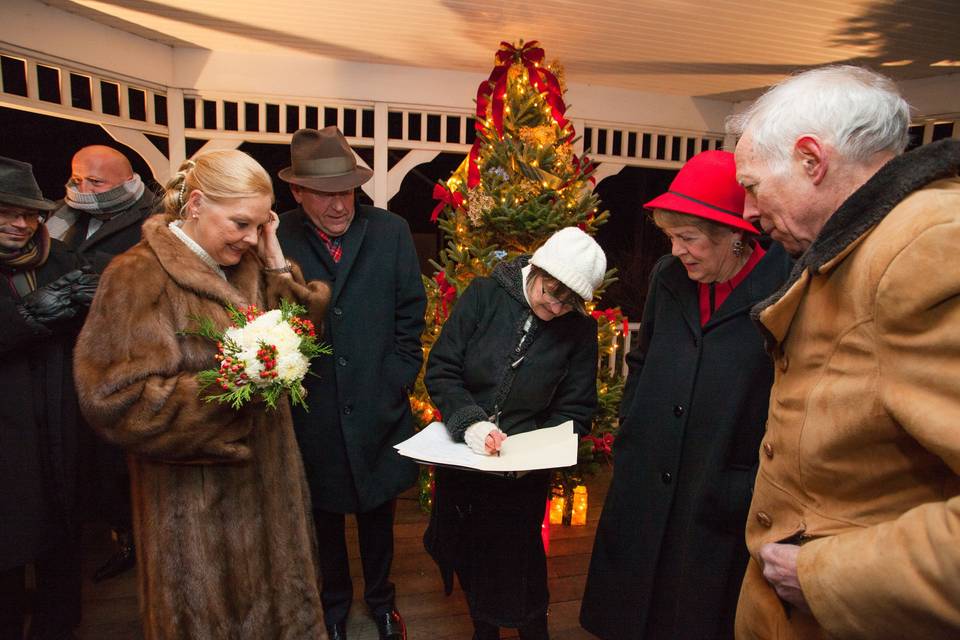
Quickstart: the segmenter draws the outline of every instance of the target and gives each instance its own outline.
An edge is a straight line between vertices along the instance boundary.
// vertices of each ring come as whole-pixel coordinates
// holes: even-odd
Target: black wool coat
[[[47,330],[33,329],[16,310],[17,299],[5,284],[0,289],[0,383],[3,389],[3,400],[0,404],[0,534],[0,571],[26,564],[49,550],[51,545],[61,543],[56,534],[75,524],[79,414],[72,372],[72,348],[82,320],[56,325]],[[37,286],[44,286],[77,267],[75,256],[55,239],[52,244],[47,261],[37,271]]]
[[[86,428],[81,431],[81,448],[83,461],[84,510],[105,520],[113,527],[126,528],[131,526],[130,517],[129,477],[125,453],[119,448],[95,436],[91,430]],[[54,217],[68,212],[77,217],[78,232],[66,238],[64,244],[71,249],[97,272],[102,272],[114,257],[126,251],[141,241],[143,222],[156,211],[159,204],[155,192],[146,187],[142,196],[121,214],[103,223],[90,238],[85,238],[90,218],[88,213],[74,209],[65,204],[55,212]]]
[[[774,245],[701,329],[696,282],[689,279],[680,260],[664,256],[655,266],[642,320],[640,344],[629,358],[630,372],[624,395],[625,417],[614,445],[614,474],[598,528],[580,618],[584,627],[604,640],[650,638],[702,640],[733,637],[733,615],[747,559],[744,532],[773,377],[772,364],[750,315],[751,307],[778,289],[788,276],[792,262],[780,245]]]
[[[300,264],[307,280],[321,279],[331,283],[333,294],[326,318],[324,340],[335,353],[314,360],[313,375],[306,378],[308,411],[294,409],[294,422],[315,509],[345,513],[368,511],[397,495],[415,483],[419,469],[414,462],[397,454],[394,445],[414,435],[414,426],[408,395],[422,364],[422,337],[426,301],[416,254],[408,224],[401,217],[373,206],[357,206],[355,217],[343,238],[343,256],[336,264],[301,207],[281,214],[278,236],[285,255]]]
[[[490,278],[475,278],[458,301],[430,353],[425,384],[454,439],[461,441],[467,427],[499,411],[499,427],[508,434],[516,434],[573,420],[578,433],[587,433],[596,407],[597,328],[595,319],[572,312],[544,323],[533,316],[523,294],[521,270],[528,260],[527,256],[497,266]],[[549,602],[545,558],[540,533],[551,473],[537,471],[516,479],[439,467],[436,474],[436,494],[431,520],[423,542],[438,565],[448,594],[456,571],[474,618],[499,626],[518,627],[544,616]],[[533,319],[521,344],[527,317]]]
[[[431,351],[424,382],[454,440],[463,441],[464,430],[475,422],[485,420],[498,409],[500,429],[509,435],[557,425],[571,419],[581,434],[588,434],[596,405],[597,327],[593,318],[570,312],[548,322],[542,322],[534,316],[524,346],[518,351],[525,321],[532,313],[524,298],[521,269],[528,264],[529,255],[498,265],[490,278],[475,278],[458,301]],[[523,357],[516,367],[509,366]]]

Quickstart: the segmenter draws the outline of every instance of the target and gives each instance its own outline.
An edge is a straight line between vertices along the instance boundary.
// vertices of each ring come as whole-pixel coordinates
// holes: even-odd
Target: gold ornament
[[[534,127],[521,127],[519,131],[519,136],[526,145],[535,145],[544,146],[553,145],[556,141],[556,128],[551,125],[542,125]]]
[[[526,200],[530,200],[536,197],[540,194],[542,188],[540,182],[534,180],[523,178],[516,187]]]
[[[470,221],[474,226],[480,226],[484,215],[490,211],[495,205],[495,200],[484,192],[481,187],[468,191],[467,199],[467,214]]]
[[[572,160],[573,151],[571,146],[570,143],[559,145],[555,148],[555,157],[556,155],[555,166],[558,173],[565,173],[573,171]]]
[[[567,88],[565,80],[565,71],[563,66],[558,59],[554,59],[547,67],[554,75],[556,77],[562,93],[566,94]]]

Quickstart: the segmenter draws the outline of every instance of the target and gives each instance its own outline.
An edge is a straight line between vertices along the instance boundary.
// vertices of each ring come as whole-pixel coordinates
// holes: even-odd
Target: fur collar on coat
[[[237,265],[223,268],[228,280],[223,279],[186,246],[167,226],[173,219],[166,216],[153,216],[143,224],[143,238],[155,255],[164,270],[177,285],[202,297],[226,304],[241,306],[256,302],[259,279],[262,264],[255,252],[247,251]]]

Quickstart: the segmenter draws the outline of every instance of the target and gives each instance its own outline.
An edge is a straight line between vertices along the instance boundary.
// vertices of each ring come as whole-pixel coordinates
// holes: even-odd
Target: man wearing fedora
[[[343,134],[333,126],[321,130],[301,129],[293,134],[290,166],[278,174],[288,184],[299,206],[281,215],[278,236],[285,254],[300,264],[306,278],[330,281],[333,292],[325,324],[324,341],[333,346],[333,356],[315,360],[314,375],[306,378],[310,411],[294,410],[294,422],[312,496],[323,584],[321,594],[330,640],[346,639],[346,620],[352,600],[352,586],[344,532],[344,514],[356,513],[364,583],[364,600],[377,624],[380,639],[399,640],[406,637],[403,622],[395,606],[395,588],[389,577],[393,554],[393,525],[396,496],[416,482],[418,466],[397,454],[393,446],[414,434],[408,395],[422,364],[422,335],[426,302],[418,262],[409,228],[403,218],[382,209],[358,204],[355,190],[372,177],[372,171],[359,165]]]
[[[33,564],[36,576],[29,639],[72,639],[72,629],[80,620],[80,579],[76,512],[78,409],[72,378],[72,348],[80,324],[96,288],[97,276],[77,269],[77,259],[64,245],[50,238],[43,221],[56,204],[43,196],[28,164],[0,156],[0,327],[0,382],[5,392],[0,407],[0,528],[0,638],[22,638],[27,609],[26,566]]]

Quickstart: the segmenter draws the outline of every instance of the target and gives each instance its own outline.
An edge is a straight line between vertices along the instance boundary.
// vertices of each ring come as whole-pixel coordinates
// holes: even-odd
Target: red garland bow
[[[496,55],[496,64],[488,79],[480,84],[477,91],[475,129],[486,135],[489,131],[485,124],[487,107],[491,107],[491,117],[498,136],[503,137],[504,98],[506,93],[509,67],[516,62],[524,65],[527,70],[530,83],[539,93],[544,94],[544,99],[550,107],[553,118],[561,130],[569,126],[569,133],[561,142],[572,140],[575,134],[573,127],[565,117],[565,106],[559,82],[553,73],[540,66],[545,56],[544,50],[539,46],[537,41],[528,42],[519,49],[503,40]],[[473,188],[481,181],[477,164],[480,142],[476,140],[470,152],[468,167],[468,187]]]
[[[445,272],[441,271],[436,274],[434,278],[438,286],[441,296],[441,301],[443,312],[445,319],[448,315],[448,305],[452,303],[455,299],[457,294],[456,287],[447,280]]]
[[[609,308],[604,310],[594,310],[591,314],[593,318],[598,319],[602,317],[606,318],[607,322],[612,323],[616,321],[617,311],[613,308]]]
[[[468,170],[468,181],[467,179],[468,188],[472,189],[480,183],[481,179],[478,163],[480,139],[476,138],[469,153]]]
[[[461,207],[464,201],[464,196],[459,192],[454,192],[448,189],[445,185],[439,183],[434,185],[432,198],[439,201],[431,215],[431,221],[436,222],[442,209],[448,205],[455,210]]]
[[[614,324],[617,320],[618,311],[612,307],[605,310],[595,310],[591,312],[592,317],[596,319],[603,317],[611,324]],[[629,324],[628,317],[622,314],[622,329],[623,335],[627,335],[629,332]]]
[[[537,41],[528,42],[518,49],[506,41],[501,41],[499,50],[496,54],[496,64],[487,81],[481,83],[477,91],[476,127],[478,131],[486,131],[484,124],[487,106],[491,106],[491,114],[496,132],[502,136],[503,128],[504,97],[506,93],[508,70],[513,63],[518,62],[526,67],[531,85],[540,93],[545,94],[545,100],[550,107],[554,119],[562,130],[569,123],[564,115],[566,109],[559,82],[554,74],[548,70],[540,67],[545,55],[544,50],[539,46]],[[574,134],[572,129],[564,141],[571,139]]]

